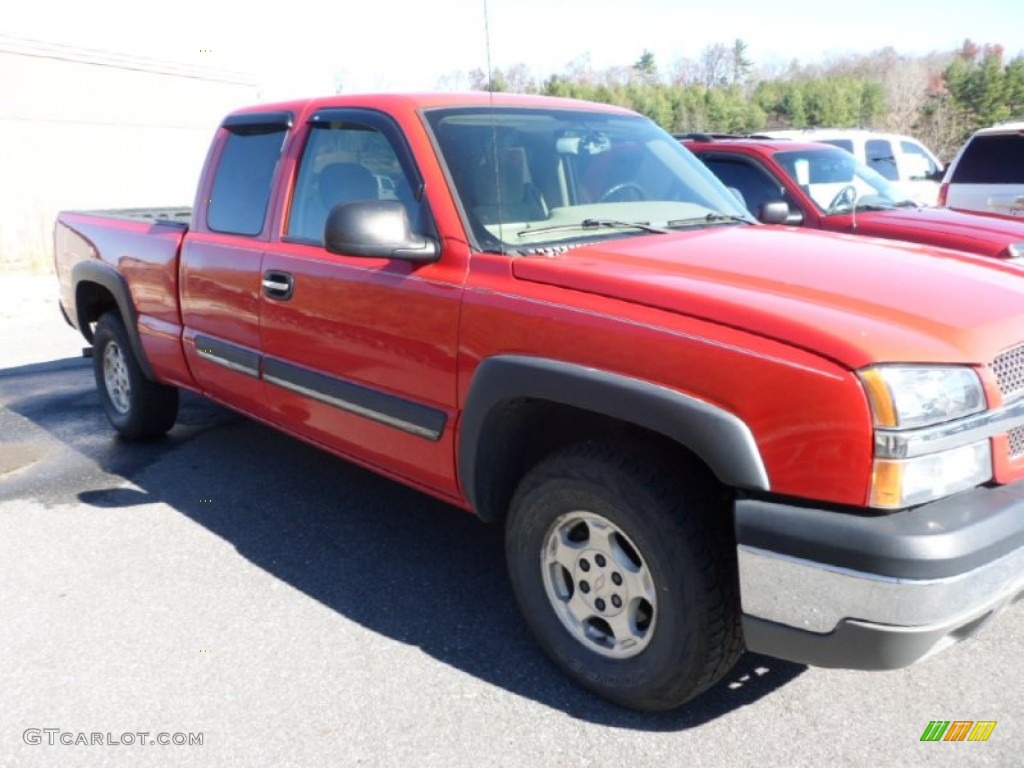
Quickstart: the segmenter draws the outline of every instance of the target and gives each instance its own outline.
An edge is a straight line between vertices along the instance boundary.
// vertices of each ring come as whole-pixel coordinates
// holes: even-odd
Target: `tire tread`
[[[703,653],[696,676],[681,670],[673,679],[666,680],[647,696],[621,699],[606,691],[598,691],[608,698],[635,709],[654,711],[675,708],[710,688],[732,668],[744,650],[739,614],[739,594],[735,560],[735,541],[723,491],[712,478],[685,463],[670,462],[665,456],[641,442],[614,443],[602,440],[575,444],[556,452],[540,462],[523,480],[513,499],[512,510],[528,494],[551,480],[576,479],[601,486],[618,498],[635,498],[640,487],[665,514],[652,515],[658,538],[666,542],[670,550],[696,552],[695,566],[702,575],[706,589],[701,596],[710,622],[701,644]]]
[[[145,376],[135,356],[127,331],[118,312],[110,311],[102,315],[97,322],[94,334],[94,372],[101,401],[109,420],[120,435],[127,439],[136,440],[153,439],[164,435],[174,424],[177,418],[179,397],[177,388],[152,381]],[[111,340],[116,342],[121,349],[129,373],[132,401],[127,414],[119,414],[109,401],[103,374],[103,361],[105,345]]]

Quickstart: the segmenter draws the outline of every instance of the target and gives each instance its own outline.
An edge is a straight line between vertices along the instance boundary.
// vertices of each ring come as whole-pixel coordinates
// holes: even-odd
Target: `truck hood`
[[[906,240],[960,249],[989,256],[1005,256],[1006,247],[1013,243],[1024,243],[1024,223],[1005,218],[967,213],[950,209],[922,207],[918,208],[904,208],[860,213],[856,214],[856,228],[847,229],[852,222],[851,216],[844,216],[843,230],[858,234]]]
[[[516,278],[641,304],[737,328],[817,353],[853,369],[877,362],[988,363],[1003,349],[1024,341],[1024,270],[1014,265],[924,246],[779,227],[721,225],[696,231],[615,239],[573,248],[557,256],[528,256],[515,259],[512,266]]]

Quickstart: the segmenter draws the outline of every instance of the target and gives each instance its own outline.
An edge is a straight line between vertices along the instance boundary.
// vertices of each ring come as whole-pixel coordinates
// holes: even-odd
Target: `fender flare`
[[[92,342],[92,334],[86,314],[86,308],[80,305],[77,299],[79,285],[84,282],[95,283],[108,291],[114,299],[125,326],[135,358],[147,380],[156,381],[154,373],[142,346],[137,329],[138,314],[132,300],[130,290],[124,277],[112,267],[99,261],[83,261],[72,266],[71,279],[75,294],[75,311],[77,326],[87,341]]]
[[[702,460],[722,483],[732,487],[761,491],[770,491],[769,478],[752,432],[740,418],[724,409],[689,395],[649,382],[581,365],[541,358],[513,355],[503,355],[486,359],[476,368],[462,413],[457,459],[461,486],[473,509],[479,510],[479,491],[476,487],[477,458],[486,439],[486,422],[495,407],[508,400],[533,399],[554,402],[597,413],[662,434],[690,450]]]

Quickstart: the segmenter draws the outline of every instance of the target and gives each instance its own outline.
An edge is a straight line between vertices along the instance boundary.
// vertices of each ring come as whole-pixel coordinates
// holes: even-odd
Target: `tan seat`
[[[335,162],[323,167],[316,176],[317,192],[322,205],[327,211],[340,203],[362,200],[376,200],[379,196],[378,185],[374,174],[361,164],[349,162]]]
[[[310,192],[302,204],[300,225],[290,230],[288,234],[323,243],[325,223],[329,212],[337,204],[362,200],[378,200],[378,186],[374,174],[368,169],[358,163],[346,162],[335,162],[326,165],[315,174]]]
[[[497,167],[492,160],[483,164],[476,172],[474,178],[475,200],[473,211],[483,224],[489,224],[504,221],[522,222],[547,219],[548,210],[542,195],[532,181],[524,147],[511,147],[499,151]]]

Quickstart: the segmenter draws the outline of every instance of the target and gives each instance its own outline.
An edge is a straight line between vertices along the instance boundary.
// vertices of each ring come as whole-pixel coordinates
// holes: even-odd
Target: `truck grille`
[[[1020,344],[1005,351],[998,355],[990,366],[996,378],[1005,402],[1012,400],[1024,394],[1024,344]]]
[[[1012,460],[1024,455],[1024,427],[1018,427],[1010,430],[1007,434],[1009,446],[1009,455]]]

